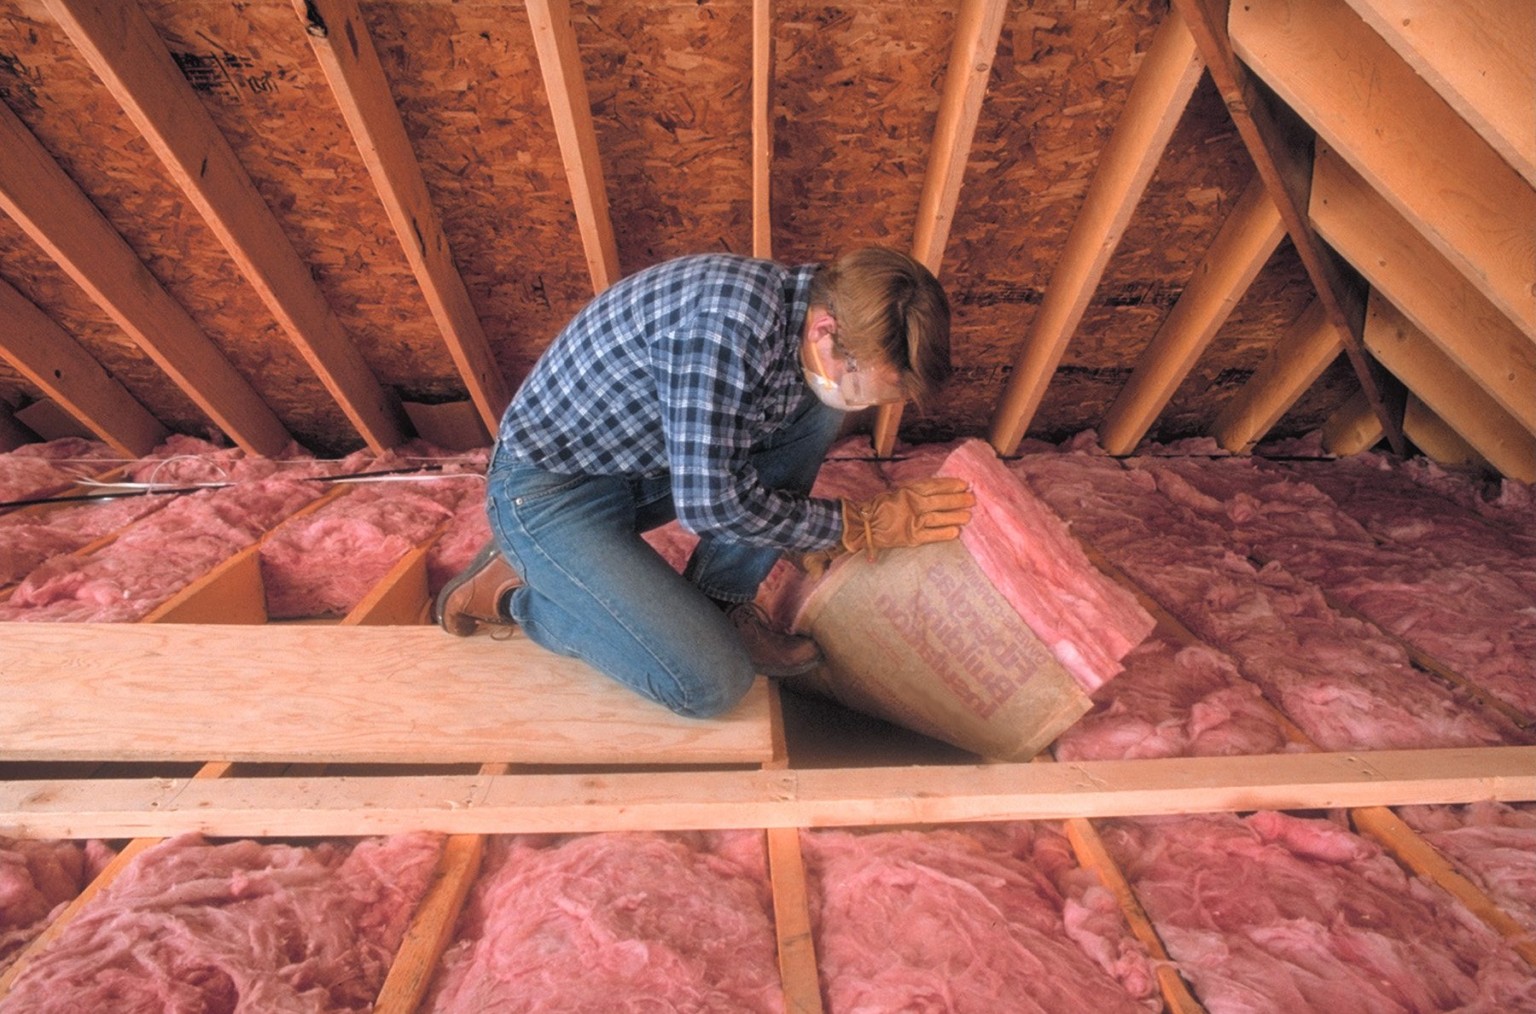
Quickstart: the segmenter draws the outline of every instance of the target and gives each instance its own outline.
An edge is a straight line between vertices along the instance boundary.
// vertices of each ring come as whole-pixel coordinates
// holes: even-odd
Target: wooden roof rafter
[[[1536,434],[1536,338],[1525,334],[1336,153],[1321,143],[1315,159],[1310,215],[1321,236],[1359,268],[1368,280],[1526,429]]]
[[[1342,0],[1288,0],[1281,2],[1235,5],[1232,11],[1232,44],[1247,63],[1434,246],[1525,332],[1536,337],[1536,191]]]
[[[622,276],[595,128],[578,46],[567,0],[528,0],[526,5],[551,114],[571,192],[575,214],[594,291],[600,293]]]
[[[1536,436],[1520,424],[1396,307],[1386,300],[1379,291],[1371,292],[1365,331],[1366,348],[1419,398],[1502,473],[1527,482],[1536,481]]]
[[[1208,251],[1135,367],[1134,372],[1104,417],[1099,442],[1112,455],[1129,455],[1144,437],[1286,234],[1279,213],[1261,180],[1255,178],[1235,204]]]
[[[1321,300],[1314,299],[1278,340],[1260,367],[1222,409],[1212,426],[1212,435],[1225,450],[1245,453],[1274,426],[1344,349],[1335,329],[1329,326]]]
[[[772,121],[773,77],[775,51],[773,29],[775,10],[774,0],[753,0],[752,11],[751,127],[752,135],[751,174],[752,227],[752,251],[755,258],[772,259],[771,177],[773,140]]]
[[[961,0],[927,167],[915,223],[912,256],[937,277],[948,240],[980,112],[986,93],[1007,7],[1007,0]],[[900,403],[882,406],[877,412],[872,435],[875,452],[883,457],[892,454],[904,408]]]
[[[1160,25],[1108,144],[1104,148],[1080,211],[1033,320],[1016,353],[1011,374],[994,411],[989,439],[1000,455],[1015,452],[1042,401],[1046,389],[1131,218],[1198,83],[1205,64],[1181,15],[1174,7]]]
[[[157,155],[368,446],[378,452],[404,442],[411,430],[395,395],[383,388],[341,326],[310,273],[236,155],[178,69],[165,45],[135,1],[120,3],[97,0],[45,0],[48,9]]]
[[[0,355],[77,420],[120,453],[136,457],[146,454],[168,436],[170,431],[143,407],[119,382],[108,374],[91,354],[41,310],[9,284],[0,279],[0,318],[8,322],[0,345]]]
[[[1536,6],[1529,4],[1426,3],[1421,0],[1347,0],[1352,8],[1432,87],[1531,184],[1536,187],[1536,131],[1532,125],[1531,103],[1536,96],[1536,63],[1531,60],[1531,46],[1536,43]]]
[[[435,322],[487,434],[494,433],[511,394],[453,258],[453,254],[371,38],[355,0],[294,0],[295,11],[305,24],[307,36],[370,175]]]
[[[1406,400],[1404,416],[1404,430],[1406,435],[1422,453],[1439,464],[1457,467],[1474,467],[1490,473],[1497,470],[1484,457],[1431,409],[1410,392]]]
[[[1230,0],[1170,0],[1186,20],[1244,144],[1279,211],[1286,230],[1351,363],[1368,407],[1381,423],[1382,432],[1397,454],[1407,452],[1401,429],[1400,393],[1365,350],[1362,337],[1365,308],[1365,286],[1348,265],[1315,236],[1306,213],[1311,176],[1311,130],[1264,94],[1233,51],[1226,27]]]
[[[1359,391],[1333,411],[1325,421],[1321,429],[1323,447],[1326,453],[1343,457],[1352,455],[1369,449],[1384,439],[1385,431],[1379,415],[1363,391]]]
[[[230,439],[251,454],[277,456],[292,440],[275,413],[146,267],[124,239],[9,108],[0,103],[0,145],[8,154],[0,163],[0,207],[21,227]]]

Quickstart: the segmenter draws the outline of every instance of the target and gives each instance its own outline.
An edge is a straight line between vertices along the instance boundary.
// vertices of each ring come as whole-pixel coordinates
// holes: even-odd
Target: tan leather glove
[[[950,540],[958,537],[961,528],[970,521],[976,500],[962,478],[935,476],[906,484],[862,502],[843,500],[843,545],[850,552],[865,550],[871,560],[879,549],[914,546]]]

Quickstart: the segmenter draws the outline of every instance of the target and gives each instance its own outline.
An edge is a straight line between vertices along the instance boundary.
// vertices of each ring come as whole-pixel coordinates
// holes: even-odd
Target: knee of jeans
[[[747,693],[755,677],[750,661],[744,660],[741,665],[713,669],[708,673],[686,681],[679,681],[676,694],[667,694],[661,702],[675,713],[690,718],[706,719],[718,717],[732,710]]]

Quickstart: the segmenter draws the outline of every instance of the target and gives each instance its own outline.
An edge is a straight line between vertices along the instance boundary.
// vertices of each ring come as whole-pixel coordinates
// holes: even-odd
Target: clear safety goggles
[[[902,402],[906,399],[906,393],[899,383],[893,383],[873,369],[861,369],[855,357],[837,346],[834,339],[834,348],[844,366],[840,380],[834,381],[823,373],[819,355],[812,349],[813,365],[804,371],[807,379],[823,402],[833,407],[846,411]]]

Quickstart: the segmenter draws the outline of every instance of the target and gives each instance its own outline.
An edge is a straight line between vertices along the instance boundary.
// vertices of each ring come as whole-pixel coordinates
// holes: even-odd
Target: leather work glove
[[[976,499],[962,478],[937,476],[911,482],[861,502],[843,500],[843,546],[850,552],[865,550],[872,561],[878,549],[908,547],[951,540],[958,537],[961,528],[970,521]]]

